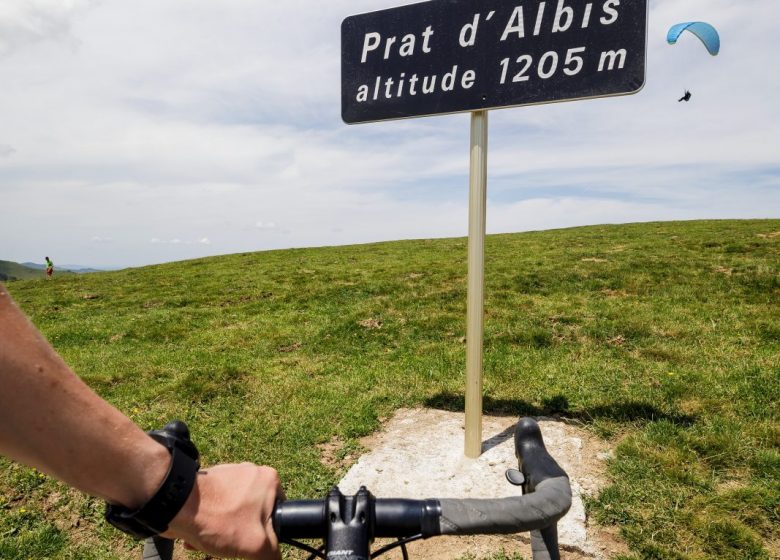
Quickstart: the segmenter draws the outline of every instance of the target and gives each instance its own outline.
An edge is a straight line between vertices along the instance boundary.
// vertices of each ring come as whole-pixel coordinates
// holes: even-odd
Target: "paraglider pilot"
[[[667,42],[674,45],[678,40],[682,33],[686,31],[696,36],[703,43],[710,55],[715,56],[720,52],[720,37],[716,29],[710,24],[703,22],[684,22],[672,26],[667,33]],[[687,89],[683,96],[678,102],[684,101],[688,102],[691,97],[691,93]]]

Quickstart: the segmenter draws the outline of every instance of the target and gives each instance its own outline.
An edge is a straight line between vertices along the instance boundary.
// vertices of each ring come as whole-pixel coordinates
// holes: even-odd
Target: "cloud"
[[[196,240],[183,240],[177,237],[175,237],[169,240],[163,240],[159,238],[153,238],[150,240],[150,244],[159,245],[211,245],[210,239],[206,237],[202,237]]]
[[[237,0],[224,4],[195,0],[117,2],[0,0],[0,193],[0,257],[28,260],[44,246],[85,264],[111,266],[160,262],[221,252],[467,234],[469,119],[467,114],[352,126],[340,121],[340,20],[356,12],[354,0],[262,2]],[[588,223],[704,217],[753,217],[779,214],[780,74],[771,71],[774,29],[780,22],[775,0],[651,0],[647,84],[639,95],[491,111],[488,186],[488,231],[516,231]],[[667,26],[686,19],[708,19],[723,32],[722,54],[712,59],[694,39],[670,46],[664,41]],[[406,0],[365,0],[359,12],[410,3]],[[694,92],[691,103],[676,103],[682,89]],[[112,244],[93,242],[85,230],[114,240]],[[257,220],[258,212],[275,220]]]
[[[47,41],[64,42],[74,46],[78,43],[72,32],[72,21],[88,9],[97,4],[96,0],[69,0],[64,2],[60,0],[4,0],[0,8],[0,57],[6,56],[16,51],[39,42]]]

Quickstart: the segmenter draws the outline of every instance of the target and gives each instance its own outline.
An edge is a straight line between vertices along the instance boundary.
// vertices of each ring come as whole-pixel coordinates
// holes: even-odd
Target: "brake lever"
[[[549,453],[545,446],[539,425],[534,419],[525,417],[520,419],[515,429],[515,451],[524,480],[523,485],[524,494],[534,492],[537,486],[544,481],[551,478],[564,477],[569,478],[566,473]]]

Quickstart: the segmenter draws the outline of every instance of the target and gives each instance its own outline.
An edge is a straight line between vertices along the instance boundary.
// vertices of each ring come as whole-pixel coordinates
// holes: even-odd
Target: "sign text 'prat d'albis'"
[[[342,118],[347,123],[354,123],[633,93],[642,89],[645,78],[647,0],[433,0],[416,4],[348,17],[342,22]]]

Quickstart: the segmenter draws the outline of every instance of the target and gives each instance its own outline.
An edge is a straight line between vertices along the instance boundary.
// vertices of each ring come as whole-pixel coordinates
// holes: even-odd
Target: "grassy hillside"
[[[554,414],[575,419],[617,447],[609,466],[612,484],[587,506],[596,523],[617,526],[633,550],[631,558],[780,558],[780,220],[659,223],[593,227],[488,237],[486,249],[485,411],[495,414]],[[9,286],[13,296],[69,363],[89,385],[149,430],[176,416],[187,420],[207,463],[248,460],[276,465],[291,499],[321,495],[341,474],[321,463],[317,444],[333,440],[343,443],[343,456],[355,451],[359,437],[377,428],[379,419],[401,406],[420,405],[462,410],[465,360],[466,239],[447,239],[243,254],[41,282],[15,282]],[[0,459],[0,558],[12,560],[47,557],[57,559],[135,558],[139,549],[100,521],[102,504],[66,489],[40,474]]]
[[[44,271],[33,269],[14,262],[0,260],[0,281],[9,281],[25,279],[44,279]]]

